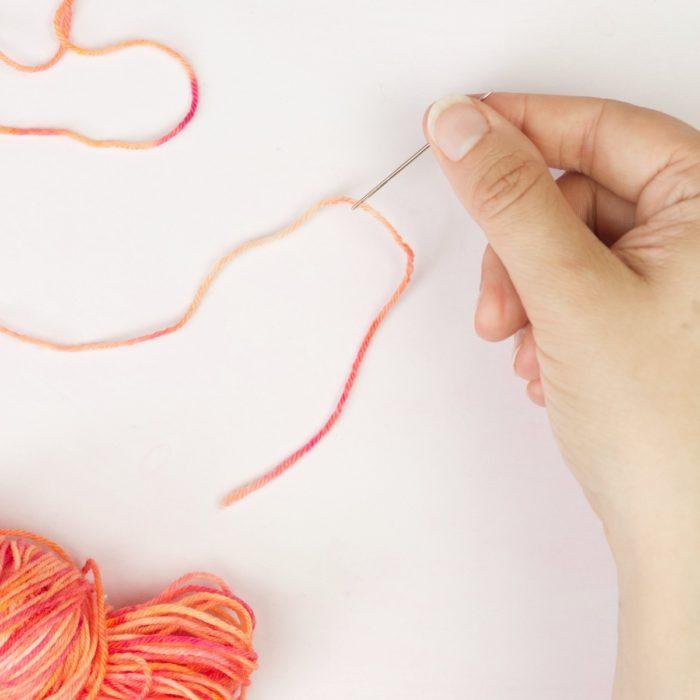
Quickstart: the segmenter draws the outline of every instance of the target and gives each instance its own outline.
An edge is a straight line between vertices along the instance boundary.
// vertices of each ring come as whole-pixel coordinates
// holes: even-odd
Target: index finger
[[[617,101],[597,98],[507,93],[495,93],[488,98],[489,105],[518,127],[538,148],[550,167],[583,173],[628,201],[636,202],[644,188],[660,173],[695,151],[700,152],[700,134],[691,126],[664,113]]]

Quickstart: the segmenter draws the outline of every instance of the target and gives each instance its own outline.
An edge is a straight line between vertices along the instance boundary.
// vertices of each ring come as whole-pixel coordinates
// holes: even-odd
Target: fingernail
[[[515,372],[515,366],[517,359],[519,353],[522,347],[523,336],[525,332],[522,328],[516,332],[514,336],[514,346],[513,350],[512,363],[513,369]]]
[[[475,106],[474,100],[466,95],[448,95],[432,105],[429,112],[427,122],[428,131],[434,143],[447,158],[455,162],[460,161],[487,132],[489,128],[488,122],[482,114]]]

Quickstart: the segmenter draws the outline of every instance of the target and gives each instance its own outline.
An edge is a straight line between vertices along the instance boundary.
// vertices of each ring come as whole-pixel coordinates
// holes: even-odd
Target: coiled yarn
[[[229,590],[222,580],[207,573],[191,573],[179,579],[156,597],[142,604],[113,610],[106,604],[99,568],[91,559],[81,569],[58,545],[25,531],[0,530],[0,699],[5,700],[133,700],[151,698],[187,698],[191,700],[243,700],[257,659],[251,643],[255,622],[252,610]]]

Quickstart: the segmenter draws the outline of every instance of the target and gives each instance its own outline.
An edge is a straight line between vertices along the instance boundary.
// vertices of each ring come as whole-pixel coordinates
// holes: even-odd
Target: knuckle
[[[680,203],[700,199],[700,149],[687,151],[675,157],[673,162],[668,165],[649,182],[641,193],[639,201],[641,215],[645,218],[649,218],[671,208]]]
[[[500,156],[486,163],[477,175],[473,195],[474,205],[477,212],[483,219],[491,219],[502,215],[523,200],[547,173],[546,166],[525,152],[514,152],[509,154]]]

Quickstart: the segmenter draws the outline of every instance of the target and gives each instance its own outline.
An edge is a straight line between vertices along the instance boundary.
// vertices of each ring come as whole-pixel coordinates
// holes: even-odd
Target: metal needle
[[[406,160],[402,163],[394,170],[371,189],[350,208],[354,210],[375,194],[397,175],[406,168],[430,148],[430,144],[426,143]],[[480,102],[486,100],[489,96],[493,94],[493,91],[489,91],[479,97]]]

